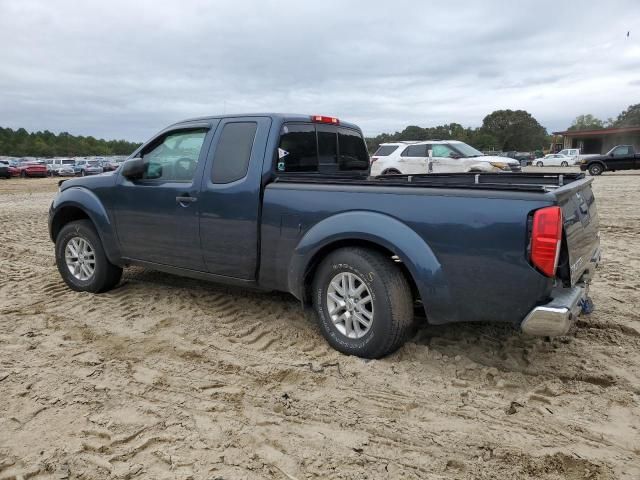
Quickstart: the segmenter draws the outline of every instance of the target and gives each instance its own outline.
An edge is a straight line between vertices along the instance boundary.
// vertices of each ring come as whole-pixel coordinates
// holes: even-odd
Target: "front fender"
[[[410,227],[393,217],[379,213],[367,211],[351,211],[334,215],[321,221],[308,230],[295,248],[289,267],[289,290],[300,299],[304,297],[305,276],[316,260],[319,252],[334,243],[348,241],[367,241],[381,246],[397,255],[409,271],[417,287],[429,318],[434,323],[454,322],[458,318],[456,306],[451,300],[450,290],[441,265],[428,244]]]
[[[492,166],[490,163],[486,162],[478,162],[471,165],[467,168],[467,172],[486,172],[484,173],[498,172],[501,170]]]
[[[54,231],[59,222],[63,220],[66,215],[65,210],[71,208],[78,209],[85,213],[93,223],[100,238],[106,255],[111,263],[118,264],[120,263],[121,256],[113,223],[100,199],[90,190],[79,186],[75,186],[64,190],[56,196],[51,206],[49,216],[49,230],[52,241],[55,242]]]

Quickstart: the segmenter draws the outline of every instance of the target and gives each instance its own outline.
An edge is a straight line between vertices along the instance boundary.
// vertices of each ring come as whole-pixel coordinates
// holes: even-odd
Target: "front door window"
[[[146,166],[145,171],[142,178],[146,180],[156,180],[166,182],[192,182],[199,156],[207,131],[202,129],[171,133],[162,139],[143,154]]]

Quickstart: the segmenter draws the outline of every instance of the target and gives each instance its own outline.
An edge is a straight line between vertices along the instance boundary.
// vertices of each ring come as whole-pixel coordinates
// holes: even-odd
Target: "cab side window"
[[[148,180],[155,180],[169,182],[189,182],[193,180],[194,175],[200,153],[207,131],[206,129],[197,129],[170,133],[153,144],[141,155],[145,161],[145,171],[142,178]]]
[[[212,182],[220,184],[233,182],[246,176],[248,169],[257,128],[257,123],[253,122],[235,122],[225,124],[218,143],[213,160],[212,177]]]
[[[613,153],[614,156],[624,156],[629,154],[629,147],[627,146],[620,146],[616,148]]]

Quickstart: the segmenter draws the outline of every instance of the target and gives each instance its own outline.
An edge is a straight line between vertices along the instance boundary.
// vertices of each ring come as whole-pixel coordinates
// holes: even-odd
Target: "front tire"
[[[401,175],[401,172],[395,169],[388,169],[381,173],[382,176],[395,175]]]
[[[320,328],[325,338],[331,346],[340,352],[365,358],[380,358],[398,349],[404,342],[413,320],[413,303],[410,286],[402,271],[391,259],[376,251],[357,247],[350,247],[336,250],[323,260],[316,272],[313,282],[313,303]]]
[[[564,162],[561,162],[561,167],[568,167],[568,163],[566,161],[562,161]]]
[[[92,223],[88,220],[80,220],[69,223],[63,227],[56,238],[55,249],[56,263],[60,274],[65,282],[72,290],[98,293],[110,290],[118,284],[122,275],[122,268],[110,263],[105,253],[100,239]]]
[[[539,161],[536,164],[537,167],[542,167],[544,166],[543,162]]]
[[[590,175],[594,176],[598,176],[602,174],[603,172],[603,167],[599,164],[595,163],[597,164],[593,164],[588,168]]]

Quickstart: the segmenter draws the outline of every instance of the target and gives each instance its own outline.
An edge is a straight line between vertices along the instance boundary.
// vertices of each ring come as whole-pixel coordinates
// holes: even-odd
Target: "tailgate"
[[[599,250],[599,223],[595,199],[591,186],[593,179],[583,179],[571,183],[554,191],[555,195],[562,210],[571,285],[575,285],[589,265],[590,261]]]

